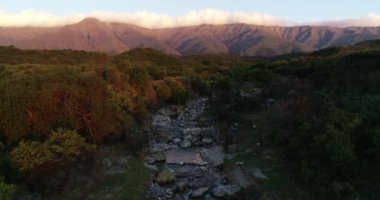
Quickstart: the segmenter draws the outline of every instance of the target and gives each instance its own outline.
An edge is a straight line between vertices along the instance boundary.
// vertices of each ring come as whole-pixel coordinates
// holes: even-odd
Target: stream
[[[152,116],[151,129],[152,134],[149,147],[149,153],[146,158],[145,167],[157,171],[157,175],[145,193],[146,198],[151,199],[169,200],[204,199],[221,199],[226,197],[235,195],[243,188],[247,188],[250,183],[243,171],[238,168],[232,170],[232,179],[230,174],[226,175],[223,171],[223,166],[225,158],[225,152],[216,127],[214,123],[210,120],[202,118],[204,112],[208,109],[210,102],[208,99],[203,98],[192,101],[182,107],[168,107],[160,110]]]

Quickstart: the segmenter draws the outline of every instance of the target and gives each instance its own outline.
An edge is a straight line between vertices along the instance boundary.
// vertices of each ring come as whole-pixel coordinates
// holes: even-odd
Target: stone
[[[204,159],[213,166],[215,167],[219,167],[219,166],[223,165],[224,161],[225,155],[223,151],[223,147],[221,146],[214,146],[210,148],[205,148],[201,150],[201,153]]]
[[[174,170],[175,172],[176,177],[182,178],[189,177],[200,177],[202,176],[202,172],[200,168],[193,166],[181,166],[183,167],[179,167]]]
[[[261,179],[269,179],[268,176],[267,176],[261,171],[262,170],[258,168],[254,168],[250,170],[251,174],[255,177]]]
[[[199,136],[200,132],[201,132],[201,128],[186,128],[188,129],[184,129],[183,132],[184,135]]]
[[[230,182],[235,184],[245,189],[252,185],[252,180],[249,179],[249,178],[242,169],[243,168],[238,167],[234,167],[231,171],[228,176],[228,178],[230,181]]]
[[[177,190],[179,193],[184,193],[182,192],[186,191],[188,184],[188,182],[184,181],[179,181],[181,182],[177,182],[177,186],[176,184]]]
[[[174,138],[173,141],[174,144],[178,144],[183,140],[180,138]]]
[[[195,190],[191,193],[191,197],[194,198],[198,198],[203,196],[208,190],[208,188],[204,187],[202,188],[200,188]]]
[[[155,143],[151,149],[152,152],[160,152],[172,149],[172,146],[168,144],[164,143],[157,143],[156,145]]]
[[[146,162],[144,162],[144,167],[148,168],[149,169],[154,171],[158,171],[158,167],[154,165],[149,164]]]
[[[228,154],[229,153],[235,153],[238,149],[238,145],[236,144],[230,144],[232,145],[228,145],[226,150]]]
[[[192,150],[173,149],[168,151],[167,151],[165,155],[167,165],[168,164],[181,164],[179,163],[188,164],[202,165],[205,163],[200,154]]]
[[[151,156],[154,160],[156,162],[164,162],[165,160],[165,154],[163,152],[159,152],[159,153],[152,154]]]
[[[173,191],[171,189],[167,189],[166,192],[166,198],[170,198],[169,199],[173,197],[174,195]]]
[[[226,185],[228,186],[223,185],[219,185],[212,190],[212,194],[216,197],[218,197],[222,198],[228,196],[232,196],[239,192],[242,189],[239,186],[235,185]]]
[[[152,123],[153,125],[157,125],[170,124],[171,120],[170,117],[162,115],[154,115],[152,119]]]
[[[182,140],[184,141],[180,142],[179,146],[182,148],[187,148],[191,147],[192,144],[191,143],[189,140]]]
[[[108,168],[110,168],[112,165],[113,164],[111,160],[107,158],[106,158],[102,160],[101,163],[102,165]]]
[[[216,131],[217,130],[213,127],[207,127],[209,128],[205,128],[201,129],[200,133],[198,134],[204,138],[211,138],[215,137]]]
[[[127,169],[125,167],[117,166],[112,166],[104,173],[107,175],[112,175],[123,174],[127,172]]]
[[[175,174],[172,172],[168,170],[164,170],[159,173],[157,178],[157,182],[161,184],[173,182],[175,181]]]
[[[212,144],[213,142],[214,141],[210,138],[203,138],[202,141],[202,143],[207,144]]]

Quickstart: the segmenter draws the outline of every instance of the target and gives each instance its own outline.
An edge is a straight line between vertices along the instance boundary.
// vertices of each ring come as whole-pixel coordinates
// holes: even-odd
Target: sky
[[[95,17],[105,21],[113,21],[129,23],[133,23],[150,28],[161,28],[165,27],[195,25],[203,23],[217,24],[224,23],[249,23],[261,25],[305,25],[358,26],[380,26],[380,0],[0,0],[0,26],[49,26],[62,25],[76,22],[86,17]]]

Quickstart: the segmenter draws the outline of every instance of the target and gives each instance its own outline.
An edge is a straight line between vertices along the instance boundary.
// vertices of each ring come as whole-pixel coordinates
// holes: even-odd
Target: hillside
[[[344,28],[307,26],[291,27],[259,26],[243,24],[217,25],[204,25],[189,27],[158,29],[152,30],[128,24],[112,23],[107,23],[91,18],[87,18],[80,22],[75,24],[60,27],[48,28],[29,27],[21,28],[7,28],[5,27],[0,29],[0,45],[5,46],[12,45],[24,49],[67,49],[93,51],[113,52],[118,53],[136,48],[152,48],[169,54],[180,55],[187,55],[213,53],[226,53],[247,56],[272,56],[291,53],[317,50],[332,46],[339,46],[350,45],[367,40],[380,39],[380,27],[352,27]]]
[[[0,195],[18,199],[126,199],[144,199],[144,194],[153,199],[161,198],[174,199],[179,195],[187,198],[193,195],[218,199],[304,199],[364,199],[372,200],[379,199],[380,130],[379,126],[380,112],[380,41],[375,40],[344,47],[333,47],[310,53],[255,60],[243,59],[229,55],[200,55],[184,56],[170,55],[151,49],[135,49],[116,55],[94,52],[66,50],[22,50],[12,47],[0,47]],[[183,181],[187,184],[181,189],[170,189]]]

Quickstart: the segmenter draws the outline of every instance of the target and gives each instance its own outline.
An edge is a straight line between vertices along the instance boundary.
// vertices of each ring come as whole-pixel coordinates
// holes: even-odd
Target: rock
[[[182,140],[184,141],[180,142],[179,146],[182,148],[187,148],[191,147],[191,142],[188,140]]]
[[[203,196],[208,190],[208,188],[204,187],[205,188],[200,188],[192,192],[191,195],[192,198],[198,198]]]
[[[199,136],[200,132],[201,132],[201,128],[186,128],[188,129],[184,129],[183,132],[184,135]]]
[[[227,153],[235,153],[238,149],[238,145],[234,144],[229,145],[227,147],[227,151],[226,149]]]
[[[181,164],[179,163],[185,164],[189,164],[202,165],[205,163],[200,154],[192,150],[173,149],[168,151],[167,151],[165,155],[167,165],[168,164]]]
[[[158,170],[157,166],[149,164],[146,162],[144,162],[144,166],[149,169],[154,171],[158,171]]]
[[[169,199],[173,197],[174,195],[173,191],[171,189],[167,189],[166,192],[166,198],[170,198]]]
[[[212,166],[217,167],[221,166],[224,162],[224,158],[225,156],[223,151],[223,147],[221,146],[214,146],[214,147],[202,149],[201,153],[205,160],[212,165]]]
[[[101,163],[102,165],[108,168],[110,168],[112,165],[113,164],[111,160],[107,158],[106,158],[102,160]]]
[[[216,129],[213,127],[207,127],[209,128],[205,128],[201,129],[200,133],[198,134],[204,138],[211,138],[215,137],[216,133]]]
[[[174,138],[173,141],[174,144],[178,144],[183,140],[180,138]]]
[[[156,145],[155,143],[151,149],[152,152],[160,152],[172,149],[172,146],[168,144],[164,143],[157,143]]]
[[[158,152],[160,153],[156,153],[150,156],[154,159],[155,162],[164,162],[165,160],[165,154],[162,152]]]
[[[127,169],[125,167],[117,166],[113,166],[109,168],[105,173],[106,175],[110,175],[123,174],[127,172]]]
[[[213,142],[214,141],[210,138],[203,138],[202,141],[202,143],[207,144],[212,144]]]
[[[177,186],[176,184],[177,190],[180,194],[181,193],[185,191],[186,191],[188,184],[189,183],[185,181],[184,181],[177,182]]]
[[[189,177],[201,177],[202,175],[202,170],[199,168],[195,166],[183,166],[179,167],[174,170],[175,172],[176,177],[182,178]]]
[[[158,128],[157,133],[158,133],[157,138],[156,138],[159,143],[167,143],[172,140],[174,136],[173,135],[172,130],[168,128],[163,129],[163,128],[159,129]]]
[[[231,171],[228,176],[228,179],[233,183],[245,189],[252,185],[252,180],[249,179],[249,175],[248,177],[243,170],[239,167],[234,167]]]
[[[270,179],[258,168],[254,168],[250,170],[251,174],[257,178],[262,179]]]
[[[173,172],[166,170],[159,172],[157,179],[157,182],[161,184],[168,183],[175,181],[175,174]]]
[[[235,185],[229,185],[225,186],[223,185],[219,185],[212,190],[212,194],[216,197],[218,197],[222,198],[227,196],[231,196],[239,192],[242,189],[239,186]]]
[[[169,116],[159,115],[154,115],[152,119],[152,124],[158,126],[156,125],[161,125],[166,124],[164,125],[170,124],[171,120]]]

